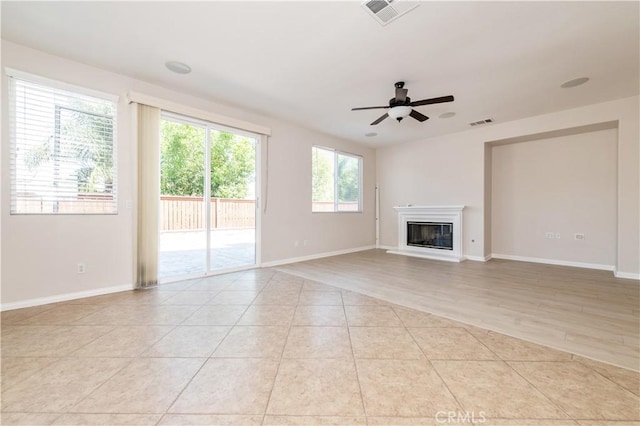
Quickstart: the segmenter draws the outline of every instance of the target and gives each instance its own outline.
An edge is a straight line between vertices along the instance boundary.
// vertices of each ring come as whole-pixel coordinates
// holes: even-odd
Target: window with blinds
[[[11,214],[117,214],[116,135],[116,112],[117,98],[18,73],[9,73],[10,138],[11,207]]]

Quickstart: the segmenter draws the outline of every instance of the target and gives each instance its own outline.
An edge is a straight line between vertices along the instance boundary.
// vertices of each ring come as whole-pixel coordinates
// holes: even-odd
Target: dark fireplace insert
[[[409,246],[447,250],[453,250],[453,223],[431,222],[407,222],[407,245]]]

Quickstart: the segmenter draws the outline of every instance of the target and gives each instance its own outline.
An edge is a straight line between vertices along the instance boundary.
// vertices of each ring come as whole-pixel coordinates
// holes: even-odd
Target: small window
[[[312,147],[312,212],[362,212],[361,196],[362,178],[362,157],[323,148]]]
[[[97,97],[87,91],[29,76],[9,75],[11,199],[11,214],[117,214],[115,137],[116,97]]]

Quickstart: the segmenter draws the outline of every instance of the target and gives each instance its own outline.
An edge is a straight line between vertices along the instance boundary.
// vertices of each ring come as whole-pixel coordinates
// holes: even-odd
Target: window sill
[[[362,211],[312,211],[312,214],[361,214],[364,212]]]

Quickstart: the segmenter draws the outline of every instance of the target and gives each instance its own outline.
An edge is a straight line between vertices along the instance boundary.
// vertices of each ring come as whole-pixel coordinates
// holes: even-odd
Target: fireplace
[[[409,221],[407,224],[407,246],[430,248],[442,250],[453,250],[453,223],[447,222],[419,222]]]
[[[416,206],[408,205],[393,207],[398,213],[398,249],[388,250],[389,253],[457,262],[464,260],[462,252],[462,212],[465,206]]]

